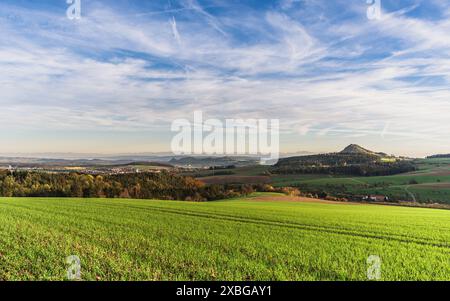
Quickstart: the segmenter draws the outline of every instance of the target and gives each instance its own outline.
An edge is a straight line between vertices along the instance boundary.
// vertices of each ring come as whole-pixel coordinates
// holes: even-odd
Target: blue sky
[[[69,20],[66,15],[68,5],[65,0],[38,1],[0,0],[0,154],[56,152],[104,153],[128,153],[169,151],[171,138],[170,125],[175,118],[192,118],[194,110],[202,110],[209,118],[278,118],[281,125],[281,151],[286,152],[306,151],[321,152],[338,150],[353,142],[372,149],[401,155],[422,156],[435,153],[450,153],[450,12],[450,2],[437,0],[381,0],[381,19],[371,20],[367,17],[368,5],[365,0],[347,0],[215,1],[186,0],[142,1],[138,0],[100,1],[81,0],[81,20]]]

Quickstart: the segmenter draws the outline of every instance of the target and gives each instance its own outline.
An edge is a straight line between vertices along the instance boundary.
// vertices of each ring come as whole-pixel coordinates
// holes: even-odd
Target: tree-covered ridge
[[[450,158],[450,154],[438,154],[436,155],[429,156],[426,158],[430,159],[443,158]]]
[[[274,167],[271,171],[274,173],[285,174],[293,174],[300,173],[311,174],[315,173],[320,174],[336,174],[366,176],[375,176],[390,175],[417,170],[415,166],[412,162],[407,160],[393,159],[386,160],[378,154],[374,153],[340,153],[335,153],[295,157],[281,159]]]
[[[190,177],[180,176],[170,172],[152,173],[141,173],[97,176],[75,173],[53,173],[19,172],[0,171],[0,196],[8,197],[97,197],[120,198],[156,199],[202,201],[221,199],[240,196],[252,192],[252,187],[239,185],[235,186],[227,185],[220,185],[206,186],[201,182]]]

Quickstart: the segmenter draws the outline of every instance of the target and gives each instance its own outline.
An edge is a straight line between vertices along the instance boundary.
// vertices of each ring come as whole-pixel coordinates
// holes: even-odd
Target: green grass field
[[[82,280],[367,280],[368,256],[377,254],[382,260],[381,271],[382,280],[450,280],[450,211],[444,210],[368,205],[334,204],[262,201],[242,199],[205,203],[165,201],[86,199],[37,199],[1,198],[0,206],[0,280],[65,280],[68,266],[65,262],[67,256],[76,255],[81,259]]]

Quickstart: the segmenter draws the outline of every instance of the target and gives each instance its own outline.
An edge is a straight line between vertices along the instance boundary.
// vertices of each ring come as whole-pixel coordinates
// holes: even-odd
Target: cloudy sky
[[[109,1],[81,0],[81,20],[69,19],[65,13],[69,5],[65,0],[0,0],[0,153],[76,152],[81,153],[127,153],[168,151],[174,134],[170,132],[171,121],[178,118],[192,119],[194,110],[202,110],[206,118],[275,118],[281,121],[281,151],[286,152],[307,151],[320,152],[338,150],[353,142],[372,149],[400,155],[422,156],[435,153],[450,153],[450,5],[448,1],[432,0],[381,0],[381,18],[374,19],[366,0],[290,0],[274,1],[252,0],[156,0],[152,1],[130,0]]]

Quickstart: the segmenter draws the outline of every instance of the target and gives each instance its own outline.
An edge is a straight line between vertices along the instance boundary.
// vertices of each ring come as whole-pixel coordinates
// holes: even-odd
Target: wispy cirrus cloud
[[[320,145],[323,150],[336,149],[335,144],[352,139],[360,140],[382,150],[417,155],[450,149],[450,143],[443,142],[450,132],[450,124],[446,115],[450,110],[450,64],[449,21],[444,16],[450,7],[441,3],[406,1],[403,7],[395,3],[392,11],[385,0],[382,21],[369,21],[365,16],[366,2],[349,5],[344,0],[330,4],[326,1],[284,1],[274,5],[249,5],[235,3],[188,1],[153,1],[137,9],[120,2],[113,5],[103,1],[90,2],[83,7],[83,19],[73,22],[65,18],[65,5],[57,5],[52,9],[4,3],[0,4],[0,69],[0,127],[25,130],[40,128],[44,134],[56,128],[63,130],[112,131],[123,137],[134,131],[169,131],[168,123],[175,118],[188,117],[194,110],[202,109],[209,117],[280,118],[284,136],[283,149],[288,150],[315,148],[314,139],[328,138],[330,142]],[[438,6],[443,15],[432,17],[419,10],[425,5],[430,8]],[[417,150],[404,149],[418,140],[424,141]],[[53,148],[63,143],[55,141]]]

